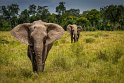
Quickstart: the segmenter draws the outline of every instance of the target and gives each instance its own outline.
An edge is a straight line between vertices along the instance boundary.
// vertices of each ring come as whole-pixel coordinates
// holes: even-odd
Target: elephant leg
[[[72,33],[71,36],[71,43],[75,42],[74,41],[74,33]]]
[[[77,41],[78,41],[80,34],[77,34]]]
[[[31,54],[33,54],[32,57],[32,62],[33,72],[35,72],[39,69],[37,69],[37,64],[35,56],[36,58],[36,56],[34,52]]]
[[[35,58],[35,54],[33,50],[33,47],[28,45],[28,49],[27,54],[30,60],[31,60],[33,72],[37,71],[37,67]]]
[[[74,31],[72,29],[70,35],[71,33],[71,43],[73,43],[74,37]]]
[[[47,58],[49,52],[53,45],[53,43],[52,43],[48,45],[44,48],[44,52],[43,56],[44,54],[43,59],[43,70],[45,66],[45,62]]]
[[[74,42],[76,42],[76,36],[74,34]]]
[[[73,35],[71,35],[71,43],[73,43]]]
[[[27,54],[30,60],[31,60],[31,56],[32,56],[30,49],[30,48],[29,44],[28,47]]]
[[[47,51],[45,55],[47,56],[44,56],[44,61],[42,62],[45,62],[47,58],[49,52],[53,45],[53,43],[52,43],[48,45],[47,46],[47,50],[46,48]]]

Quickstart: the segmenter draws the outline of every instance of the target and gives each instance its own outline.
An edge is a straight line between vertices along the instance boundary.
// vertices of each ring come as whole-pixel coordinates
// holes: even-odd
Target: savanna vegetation
[[[81,12],[80,11],[79,9],[69,9],[67,10],[65,6],[66,2],[60,2],[56,8],[56,13],[50,13],[48,9],[50,7],[46,6],[38,6],[34,4],[30,5],[29,6],[29,7],[21,11],[18,4],[13,4],[5,6],[6,5],[0,6],[0,83],[56,83],[124,83],[124,32],[121,30],[124,30],[124,6],[122,5],[110,5],[103,7],[98,10],[97,9],[93,9]],[[46,63],[45,71],[41,73],[38,75],[34,73],[33,74],[31,63],[27,56],[27,45],[23,44],[19,42],[13,37],[10,35],[9,30],[10,30],[15,26],[21,23],[30,22],[32,22],[36,20],[42,20],[46,22],[49,22],[56,23],[60,25],[66,30],[66,26],[69,24],[76,24],[82,26],[83,30],[80,37],[79,41],[75,43],[71,43],[70,36],[70,34],[66,32],[62,38],[55,42],[48,56]]]
[[[74,43],[71,43],[69,33],[65,33],[63,37],[59,40],[54,43],[54,45],[50,51],[48,58],[47,58],[45,70],[44,72],[39,74],[39,76],[36,74],[32,72],[31,63],[27,56],[26,57],[27,51],[27,45],[23,44],[19,42],[13,37],[11,36],[9,32],[0,32],[0,83],[51,83],[100,83],[123,83],[124,81],[124,32],[122,31],[95,31],[93,32],[81,32],[81,36],[78,42]]]
[[[83,27],[83,30],[87,31],[104,30],[110,31],[115,30],[124,30],[124,6],[122,5],[109,5],[101,8],[97,10],[98,9],[85,10],[87,11],[80,12],[80,9],[73,9],[75,8],[69,9],[67,10],[65,6],[66,3],[64,2],[60,2],[56,8],[56,13],[50,13],[48,9],[50,8],[47,6],[39,6],[34,4],[30,5],[29,6],[29,7],[23,10],[20,9],[18,4],[13,4],[5,6],[6,5],[0,6],[0,30],[4,31],[6,30],[10,30],[15,26],[22,23],[28,22],[32,22],[36,20],[42,20],[46,22],[51,22],[59,24],[66,30],[66,26],[69,24],[74,24],[74,23]]]

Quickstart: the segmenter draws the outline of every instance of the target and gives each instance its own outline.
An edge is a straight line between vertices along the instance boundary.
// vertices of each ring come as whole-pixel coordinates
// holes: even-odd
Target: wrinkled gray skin
[[[45,62],[49,52],[52,46],[54,41],[60,38],[61,38],[64,33],[64,29],[60,26],[57,24],[51,23],[47,23],[40,20],[36,21],[32,22],[34,23],[28,23],[20,24],[15,27],[11,30],[11,34],[20,41],[28,45],[28,50],[27,54],[32,63],[33,71],[36,72],[43,72],[44,70]]]
[[[71,25],[70,23],[67,27],[67,31],[69,31],[71,36],[71,44],[73,42],[77,42],[79,38],[81,29],[83,27],[79,26],[78,26],[74,24]]]

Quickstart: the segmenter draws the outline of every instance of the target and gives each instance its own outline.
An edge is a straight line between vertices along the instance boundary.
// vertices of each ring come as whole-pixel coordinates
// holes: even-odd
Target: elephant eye
[[[30,30],[32,33],[36,27],[31,27]]]
[[[35,26],[34,29],[36,28]]]

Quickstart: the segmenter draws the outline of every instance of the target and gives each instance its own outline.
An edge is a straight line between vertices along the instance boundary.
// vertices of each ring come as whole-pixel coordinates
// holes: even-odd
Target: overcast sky
[[[48,6],[50,12],[55,12],[55,9],[57,5],[58,5],[60,1],[64,1],[66,3],[65,6],[67,9],[73,8],[78,9],[80,9],[81,13],[82,12],[86,10],[95,9],[93,8],[98,9],[101,7],[105,7],[104,6],[113,4],[116,5],[124,5],[124,0],[0,0],[0,6],[5,5],[9,5],[13,3],[17,3],[19,6],[21,10],[23,10],[29,7],[29,5],[33,4],[43,6]]]

